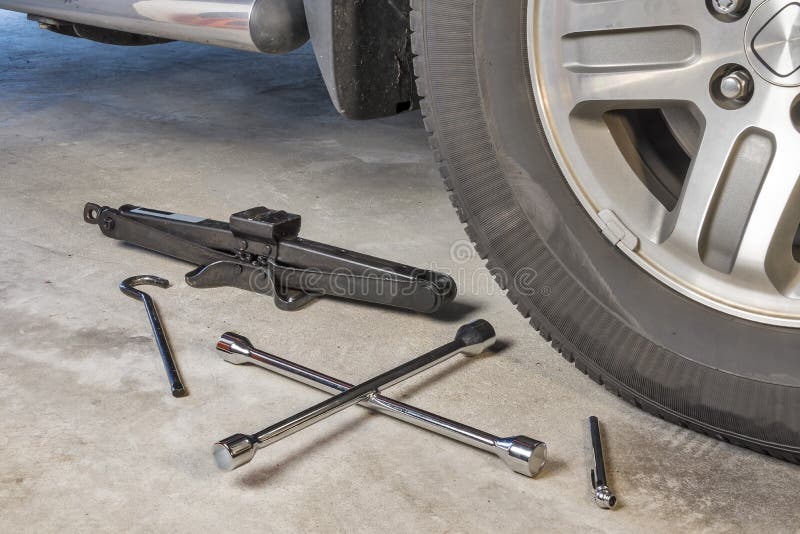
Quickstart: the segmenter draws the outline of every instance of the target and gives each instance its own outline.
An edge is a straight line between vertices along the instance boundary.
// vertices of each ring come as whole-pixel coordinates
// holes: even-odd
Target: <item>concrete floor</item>
[[[20,15],[0,11],[0,245],[0,319],[4,334],[0,339],[0,532],[123,531],[515,532],[579,530],[585,532],[798,531],[800,468],[687,432],[642,413],[600,388],[570,366],[531,330],[489,279],[479,259],[463,256],[464,234],[442,188],[417,113],[371,122],[348,122],[333,111],[309,49],[274,58],[185,44],[129,49],[94,44],[41,31]],[[113,206],[127,203],[225,219],[230,213],[261,204],[303,214],[307,237],[406,262],[451,271],[462,285],[457,307],[439,317],[424,317],[326,299],[296,313],[278,312],[267,298],[236,290],[194,290],[182,280],[189,266],[110,241],[80,219],[86,200]],[[510,473],[497,458],[355,407],[259,453],[253,463],[232,474],[215,470],[209,445],[236,431],[253,431],[324,398],[319,392],[258,369],[227,365],[213,348],[217,335],[232,329],[250,337],[258,346],[351,381],[361,380],[449,340],[459,324],[481,316],[494,323],[506,347],[493,355],[470,360],[460,357],[391,391],[391,395],[502,435],[526,434],[549,442],[551,458],[547,472],[535,481]],[[123,277],[156,273],[174,281],[170,290],[153,289],[191,396],[172,399],[142,308],[116,289]],[[585,419],[596,413],[605,424],[612,483],[622,501],[617,512],[599,511],[589,498]]]

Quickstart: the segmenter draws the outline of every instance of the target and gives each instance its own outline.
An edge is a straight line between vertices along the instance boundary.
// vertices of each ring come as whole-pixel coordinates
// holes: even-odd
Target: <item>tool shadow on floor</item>
[[[476,315],[483,307],[475,303],[459,301],[453,301],[441,309],[431,314],[426,315],[425,318],[435,322],[446,323],[459,323],[471,316]],[[352,307],[357,310],[362,309],[369,309],[373,310],[377,309],[399,315],[414,317],[420,315],[412,311],[362,302],[354,301],[341,301],[336,304]]]

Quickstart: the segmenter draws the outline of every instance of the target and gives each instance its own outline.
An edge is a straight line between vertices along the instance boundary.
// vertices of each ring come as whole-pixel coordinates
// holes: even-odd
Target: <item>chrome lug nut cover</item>
[[[742,10],[746,4],[745,0],[712,0],[712,6],[715,11],[723,15],[730,15],[735,14]]]
[[[732,73],[722,78],[720,82],[720,92],[725,98],[733,100],[739,100],[747,98],[752,89],[752,79],[746,71],[740,70]]]

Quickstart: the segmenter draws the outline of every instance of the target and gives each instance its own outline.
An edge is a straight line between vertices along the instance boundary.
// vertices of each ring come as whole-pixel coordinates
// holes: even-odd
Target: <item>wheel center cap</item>
[[[782,86],[800,86],[800,2],[785,0],[767,0],[753,12],[747,26],[746,35],[746,45],[748,58],[755,71],[763,78],[771,83]]]

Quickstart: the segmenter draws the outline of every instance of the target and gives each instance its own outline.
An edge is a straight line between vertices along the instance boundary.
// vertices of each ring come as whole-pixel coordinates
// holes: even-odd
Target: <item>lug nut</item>
[[[752,80],[749,74],[743,70],[737,70],[723,77],[720,82],[720,92],[722,96],[730,100],[742,100],[748,97],[752,89]],[[724,2],[726,0],[718,0]],[[715,4],[718,2],[715,0]],[[733,0],[728,0],[732,2]]]
[[[716,12],[723,15],[734,15],[741,11],[746,5],[746,0],[712,0],[711,4]]]

